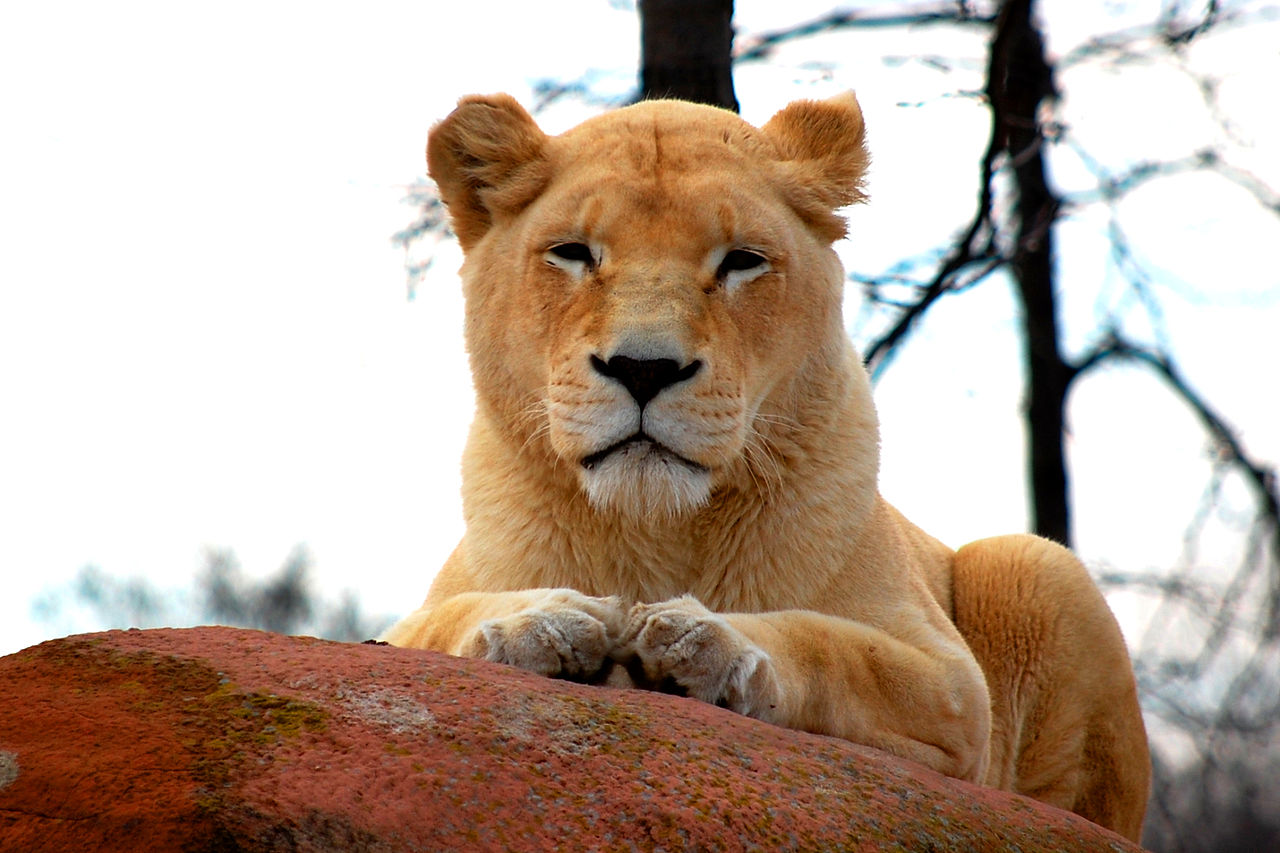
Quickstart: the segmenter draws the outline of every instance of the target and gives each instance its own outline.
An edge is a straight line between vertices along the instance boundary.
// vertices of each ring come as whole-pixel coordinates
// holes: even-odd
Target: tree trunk
[[[1053,260],[1053,227],[1060,203],[1045,177],[1044,138],[1038,118],[1041,103],[1056,97],[1051,68],[1045,57],[1043,40],[1033,18],[1033,0],[1007,0],[1001,7],[992,44],[987,92],[992,108],[995,137],[1013,176],[1017,196],[1014,213],[1017,224],[1016,245],[1011,265],[1021,303],[1027,383],[1026,400],[1028,466],[1035,533],[1070,545],[1069,488],[1063,442],[1065,426],[1065,397],[1074,372],[1061,356],[1059,341]]]
[[[642,42],[641,99],[675,98],[727,108],[736,112],[738,105],[732,82],[731,61],[733,0],[642,0],[639,4]]]

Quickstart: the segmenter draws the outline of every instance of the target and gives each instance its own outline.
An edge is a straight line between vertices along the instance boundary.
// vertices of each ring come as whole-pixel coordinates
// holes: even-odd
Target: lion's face
[[[523,447],[545,444],[556,469],[571,472],[594,506],[630,515],[681,514],[706,502],[716,487],[740,477],[768,477],[776,432],[795,428],[794,381],[811,361],[830,360],[843,335],[840,322],[841,272],[830,245],[841,226],[831,215],[833,205],[798,176],[786,131],[756,130],[728,112],[673,102],[645,103],[592,120],[560,137],[546,138],[514,104],[472,101],[483,113],[486,150],[447,135],[453,117],[432,134],[431,164],[466,250],[467,329],[480,404]],[[807,106],[857,119],[855,154],[861,154],[861,121],[852,100]],[[512,138],[510,161],[495,169],[494,138]],[[851,201],[863,160],[843,195],[833,201]],[[450,183],[454,170],[470,168],[470,179],[457,186]],[[477,161],[489,166],[477,181]],[[493,118],[515,123],[503,130]]]

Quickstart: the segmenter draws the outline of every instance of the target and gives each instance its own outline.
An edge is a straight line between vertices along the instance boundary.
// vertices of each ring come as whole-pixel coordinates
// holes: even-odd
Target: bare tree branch
[[[1179,52],[1211,33],[1216,34],[1253,24],[1273,21],[1280,17],[1280,8],[1262,3],[1234,3],[1227,5],[1211,0],[1195,13],[1188,13],[1183,2],[1175,0],[1165,6],[1153,24],[1142,24],[1094,36],[1060,56],[1057,61],[1058,68],[1065,69],[1086,61],[1102,59],[1118,64],[1152,61],[1151,47],[1159,47],[1168,52]]]
[[[1131,343],[1113,334],[1109,339],[1073,367],[1073,379],[1110,359],[1123,359],[1141,363],[1154,370],[1180,399],[1191,409],[1211,437],[1222,459],[1238,467],[1254,490],[1262,514],[1270,519],[1276,530],[1275,552],[1280,555],[1280,493],[1274,468],[1253,458],[1244,448],[1229,423],[1188,383],[1168,354]]]
[[[1006,259],[997,249],[996,236],[998,229],[993,217],[993,183],[997,160],[1002,151],[998,117],[993,112],[991,129],[981,162],[980,190],[978,202],[971,220],[961,236],[954,242],[934,276],[920,288],[920,294],[916,301],[906,306],[892,327],[884,334],[866,347],[863,359],[874,376],[892,357],[894,351],[904,340],[913,327],[940,297],[960,287],[958,277],[978,266],[979,272],[963,285],[964,290],[984,279],[1005,263]]]
[[[416,208],[416,217],[408,226],[392,235],[391,243],[403,250],[408,298],[413,298],[417,286],[432,265],[436,248],[440,242],[452,237],[447,212],[434,183],[424,178],[418,178],[405,188],[405,195],[401,201]]]
[[[869,29],[928,26],[942,24],[955,25],[990,26],[996,19],[993,11],[980,12],[975,10],[972,3],[961,0],[951,2],[927,3],[887,12],[876,9],[836,10],[813,20],[778,30],[744,36],[739,39],[733,58],[738,63],[765,60],[771,57],[776,48],[786,43],[821,34],[848,29]]]

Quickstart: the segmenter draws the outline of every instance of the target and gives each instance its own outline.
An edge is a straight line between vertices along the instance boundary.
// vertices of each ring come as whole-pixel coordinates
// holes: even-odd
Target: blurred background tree
[[[93,622],[110,629],[215,624],[264,630],[285,634],[314,636],[338,641],[359,642],[373,638],[391,624],[392,618],[364,613],[354,592],[346,589],[335,601],[322,598],[312,586],[312,559],[304,547],[298,545],[275,572],[257,576],[245,575],[231,549],[207,549],[202,569],[196,575],[193,589],[160,589],[142,578],[115,578],[92,566],[84,567],[68,587],[48,589],[33,605],[39,619],[54,626],[68,617],[70,609],[88,609],[94,616]]]
[[[1086,379],[1123,364],[1142,368],[1202,424],[1211,465],[1200,509],[1189,521],[1179,564],[1125,572],[1093,567],[1103,589],[1141,595],[1153,613],[1142,633],[1130,638],[1153,747],[1154,779],[1144,844],[1160,852],[1280,850],[1280,500],[1274,468],[1252,455],[1211,395],[1186,379],[1165,326],[1159,289],[1173,280],[1212,299],[1216,280],[1195,280],[1193,270],[1170,271],[1156,258],[1136,250],[1125,214],[1125,200],[1159,182],[1194,176],[1236,188],[1228,203],[1270,218],[1272,239],[1280,238],[1280,193],[1263,177],[1235,162],[1249,146],[1219,98],[1221,81],[1198,68],[1193,51],[1204,42],[1277,19],[1278,7],[1254,2],[1152,2],[1147,22],[1098,32],[1067,53],[1049,56],[1040,6],[1033,0],[995,2],[867,3],[774,31],[745,34],[734,43],[732,4],[723,0],[641,0],[642,62],[638,99],[673,95],[737,110],[730,66],[772,61],[781,48],[835,33],[910,28],[986,34],[981,91],[957,88],[951,96],[979,100],[990,114],[989,141],[975,164],[978,192],[969,220],[957,223],[953,240],[882,270],[851,268],[848,280],[862,289],[860,344],[872,376],[879,379],[933,307],[1003,280],[1017,296],[1024,380],[1025,466],[1031,530],[1069,545],[1074,539],[1068,450],[1070,394]],[[1208,130],[1194,146],[1171,157],[1112,160],[1091,150],[1094,141],[1077,132],[1063,108],[1063,73],[1090,63],[1130,70],[1166,65],[1182,73],[1199,90]],[[1100,210],[1106,218],[1108,273],[1124,284],[1119,299],[1099,294],[1096,326],[1067,336],[1060,313],[1065,291],[1090,283],[1063,279],[1059,237],[1064,225]],[[431,186],[424,181],[409,194],[422,213],[396,240],[407,250],[411,289],[431,255],[422,246],[445,237],[447,225]],[[606,107],[609,99],[593,94],[590,70],[581,80],[541,82],[539,109],[568,96]],[[964,58],[929,54],[912,58],[948,73],[964,65]],[[1071,187],[1058,186],[1053,178],[1069,159],[1077,166]],[[1227,537],[1234,544],[1203,559],[1201,545]],[[1237,554],[1234,567],[1220,562],[1222,553]]]

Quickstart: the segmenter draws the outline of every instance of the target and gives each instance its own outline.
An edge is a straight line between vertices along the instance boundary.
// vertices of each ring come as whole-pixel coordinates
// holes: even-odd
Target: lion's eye
[[[716,270],[716,277],[729,292],[769,271],[770,267],[768,259],[759,252],[746,249],[732,249],[726,253]]]
[[[544,256],[545,262],[549,265],[559,269],[577,281],[581,281],[597,266],[597,260],[589,246],[580,242],[566,242],[553,245],[546,249]]]
[[[729,273],[752,270],[767,263],[767,259],[762,255],[753,251],[742,249],[734,249],[727,253],[718,268],[717,275],[723,278]]]
[[[586,244],[575,242],[569,242],[552,246],[548,251],[559,259],[572,262],[580,262],[590,265],[594,263],[594,259],[591,250]]]

